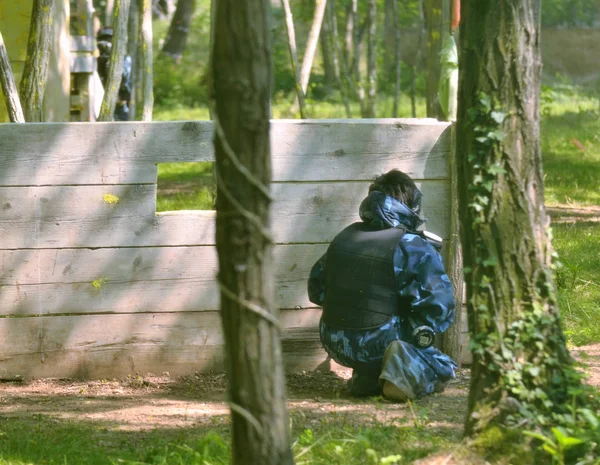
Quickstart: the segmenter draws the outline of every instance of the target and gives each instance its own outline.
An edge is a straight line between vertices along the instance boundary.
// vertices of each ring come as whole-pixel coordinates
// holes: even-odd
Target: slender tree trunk
[[[106,0],[105,8],[104,13],[104,18],[103,25],[108,25],[112,24],[114,11],[115,1],[116,0]]]
[[[388,82],[388,77],[388,76],[392,76],[395,70],[395,58],[396,24],[395,15],[397,15],[397,0],[384,0],[384,18],[381,38],[383,45],[383,75]]]
[[[152,121],[154,99],[153,92],[153,41],[152,18],[151,0],[138,0],[140,22],[139,39],[141,47],[141,55],[140,59],[142,76],[142,98],[141,100],[142,110],[141,121]]]
[[[2,35],[0,31],[0,83],[4,95],[10,121],[17,123],[24,123],[25,120],[14,78],[11,67],[7,50],[4,43]]]
[[[118,97],[118,93],[122,77],[123,67],[123,63],[127,46],[127,38],[128,20],[130,8],[130,0],[115,0],[113,14],[113,32],[112,47],[108,74],[104,91],[105,91],[98,120],[101,121],[112,121]]]
[[[286,29],[288,37],[288,45],[290,54],[292,69],[295,76],[297,100],[299,104],[300,117],[304,119],[306,118],[305,95],[301,82],[297,53],[294,23],[289,0],[282,0],[282,2],[284,9]]]
[[[353,62],[354,86],[357,90],[357,94],[361,109],[361,116],[365,117],[366,110],[365,103],[365,95],[360,68],[360,31],[358,25],[358,0],[352,0],[352,4],[353,30],[354,35],[353,40],[354,51],[353,52]]]
[[[306,96],[313,62],[325,13],[325,9],[327,4],[327,0],[316,0],[316,4],[315,9],[312,26],[310,31],[304,56],[302,63],[300,75],[302,90]]]
[[[344,55],[341,49],[338,30],[337,15],[335,7],[335,0],[330,0],[328,3],[328,19],[330,23],[332,48],[332,54],[336,83],[340,91],[346,112],[347,118],[352,118],[352,114],[349,102],[347,88],[342,79],[342,72],[347,80],[349,86],[353,85],[348,70]]]
[[[399,21],[398,0],[394,0],[392,4],[393,6],[392,12],[394,21],[393,22],[395,33],[394,49],[395,51],[395,81],[394,96],[393,117],[398,119],[401,90],[401,61],[402,57],[401,50],[401,30]]]
[[[176,62],[180,62],[186,47],[188,37],[193,16],[196,6],[196,0],[178,0],[176,9],[171,22],[165,42],[162,49],[162,53],[170,57]]]
[[[423,52],[423,46],[426,33],[426,27],[424,11],[424,0],[418,0],[419,22],[419,33],[418,38],[417,51],[414,64],[412,68],[411,81],[411,101],[412,117],[417,118],[416,105],[416,81],[417,71],[421,64]]]
[[[333,46],[331,26],[328,15],[329,5],[333,0],[327,2],[327,4],[320,37],[321,53],[323,61],[323,67],[325,79],[325,83],[329,91],[333,87],[336,80],[335,75],[333,51]]]
[[[424,11],[426,23],[427,37],[427,78],[426,87],[427,109],[427,116],[434,118],[441,118],[442,114],[438,97],[438,91],[440,76],[440,54],[442,42],[442,14],[443,0],[424,0]]]
[[[216,102],[215,123],[215,146],[218,188],[216,234],[221,292],[221,309],[226,351],[226,364],[229,377],[229,395],[232,418],[232,464],[292,465],[293,459],[289,443],[289,423],[285,400],[284,373],[280,338],[281,332],[278,311],[274,304],[274,281],[269,223],[270,198],[269,187],[271,175],[269,129],[272,64],[270,38],[270,18],[271,4],[269,0],[218,0],[217,5],[213,55],[213,78]]]
[[[370,118],[375,118],[376,114],[377,77],[377,5],[376,0],[369,0],[368,7],[368,20],[369,24],[368,43],[368,98],[366,108],[365,117]]]
[[[52,16],[54,4],[54,0],[34,0],[33,4],[26,61],[20,85],[20,97],[23,107],[24,116],[27,122],[41,122],[43,118],[43,101],[47,80],[51,46],[53,34],[52,27]]]
[[[141,115],[141,111],[137,111],[141,108],[142,92],[141,53],[141,46],[139,41],[140,37],[140,25],[139,6],[138,2],[142,0],[131,0],[129,17],[128,34],[128,42],[127,53],[132,59],[132,79],[131,94],[129,110],[131,120],[139,120],[139,112]]]
[[[354,23],[353,4],[348,2],[346,9],[345,39],[344,40],[344,56],[347,63],[350,63],[354,52]],[[331,0],[334,2],[336,0]]]
[[[460,195],[461,230],[467,290],[469,327],[472,333],[473,360],[466,435],[476,434],[492,425],[503,425],[520,422],[519,430],[530,429],[540,416],[548,419],[559,413],[569,414],[573,399],[568,390],[579,387],[579,379],[575,376],[560,325],[554,284],[551,271],[552,251],[547,230],[549,222],[544,208],[544,187],[539,139],[540,39],[540,0],[501,0],[490,2],[462,0],[461,59],[456,149]]]

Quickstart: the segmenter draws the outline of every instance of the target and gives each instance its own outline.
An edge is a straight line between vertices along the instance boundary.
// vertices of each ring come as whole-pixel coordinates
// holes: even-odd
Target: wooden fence
[[[215,247],[215,211],[156,212],[157,163],[214,160],[211,122],[0,124],[0,378],[25,377],[117,377],[136,372],[181,374],[223,367],[223,341],[219,313],[219,294],[215,279],[218,264]],[[358,208],[374,176],[395,167],[412,175],[424,193],[424,215],[429,218],[426,228],[448,239],[450,220],[450,186],[448,162],[451,140],[449,124],[428,120],[348,120],[288,121],[274,120],[271,127],[274,202],[272,212],[278,303],[284,328],[284,354],[288,369],[313,369],[326,358],[317,338],[320,312],[306,297],[306,280],[311,266],[341,229],[358,219]]]

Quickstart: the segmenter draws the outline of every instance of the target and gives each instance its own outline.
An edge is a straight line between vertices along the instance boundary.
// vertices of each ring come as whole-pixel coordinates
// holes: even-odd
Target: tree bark
[[[394,46],[395,66],[395,81],[394,96],[393,117],[397,119],[399,112],[401,90],[401,61],[402,57],[401,48],[401,30],[399,21],[398,0],[394,0],[392,4],[393,5],[392,12],[394,21],[393,21],[395,36]]]
[[[131,116],[131,120],[139,120],[141,115],[142,93],[141,51],[140,36],[140,12],[139,2],[143,0],[131,0],[130,7],[128,31],[128,40],[127,53],[132,59],[132,79],[131,94],[129,110]]]
[[[305,95],[306,95],[312,67],[323,21],[327,0],[316,0],[316,4],[315,9],[312,26],[310,31],[304,56],[302,63],[300,75],[302,89]]]
[[[98,120],[101,121],[112,121],[116,104],[123,71],[123,63],[127,46],[127,38],[128,20],[130,8],[130,0],[115,0],[113,14],[113,32],[112,47],[108,74],[104,91],[105,91]]]
[[[196,0],[178,0],[176,9],[171,22],[164,45],[163,44],[162,53],[172,58],[176,62],[180,62],[186,47],[188,37],[193,16],[196,6]]]
[[[436,118],[441,118],[442,114],[438,97],[438,91],[440,76],[440,54],[442,42],[442,14],[443,0],[424,0],[424,13],[426,25],[427,37],[427,75],[426,88],[427,110],[427,117]]]
[[[43,101],[47,80],[51,46],[53,34],[52,27],[52,14],[55,0],[34,0],[33,4],[26,61],[20,85],[20,97],[23,107],[24,116],[27,122],[41,122],[43,118]]]
[[[549,418],[559,411],[569,415],[572,398],[568,390],[579,387],[560,325],[552,271],[552,251],[547,230],[549,222],[544,205],[544,188],[539,138],[540,38],[540,0],[501,0],[497,1],[463,0],[460,48],[461,59],[457,132],[457,159],[460,206],[469,328],[472,333],[473,361],[466,427],[466,435],[474,435],[492,425],[504,425],[521,420],[519,430],[528,430],[540,415]]]
[[[297,53],[294,23],[289,0],[282,0],[282,2],[284,9],[286,29],[288,37],[288,45],[293,73],[295,78],[296,86],[297,101],[299,104],[300,118],[304,119],[306,118],[305,95],[301,82]]]
[[[368,39],[368,60],[368,98],[364,117],[369,118],[375,118],[376,114],[377,77],[377,4],[376,0],[369,0],[368,5],[368,22],[369,26]]]
[[[10,122],[21,123],[25,122],[24,116],[11,67],[7,50],[4,43],[2,35],[0,31],[0,83],[4,95]]]
[[[274,304],[274,281],[272,259],[272,242],[268,228],[270,203],[269,187],[271,175],[269,129],[272,64],[270,37],[270,20],[271,4],[269,0],[220,0],[216,2],[215,31],[212,66],[216,102],[215,121],[215,147],[217,171],[216,236],[219,261],[219,283],[221,287],[221,310],[226,352],[226,365],[229,378],[229,396],[232,415],[232,464],[292,465],[293,459],[289,443],[289,423],[285,400],[284,376],[278,311]]]
[[[395,54],[397,11],[397,4],[398,0],[384,0],[384,16],[382,32],[383,52],[383,73],[387,82],[387,77],[394,74],[395,68]]]
[[[141,104],[142,108],[141,121],[152,121],[154,99],[153,92],[153,40],[151,0],[138,0],[140,22],[139,23],[139,39],[141,47],[141,54],[140,58],[142,77],[142,95]]]
[[[426,25],[424,11],[424,0],[418,0],[419,22],[419,33],[418,38],[417,51],[411,75],[411,103],[412,117],[417,118],[416,105],[416,82],[417,70],[421,64],[423,52],[423,45],[426,33]]]

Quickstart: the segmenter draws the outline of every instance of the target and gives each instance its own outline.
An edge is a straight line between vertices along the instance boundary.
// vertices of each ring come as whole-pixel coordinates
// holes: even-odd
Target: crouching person
[[[440,242],[431,240],[429,235],[416,231],[425,221],[420,217],[421,193],[409,176],[399,170],[393,170],[376,178],[360,208],[359,214],[362,221],[351,225],[339,233],[331,243],[326,253],[312,268],[308,283],[309,299],[324,308],[320,323],[320,339],[327,353],[338,363],[353,369],[353,374],[347,385],[351,394],[357,396],[382,395],[390,400],[404,401],[443,390],[446,383],[453,378],[456,365],[452,359],[432,346],[436,334],[444,333],[453,321],[454,309],[453,288],[446,274],[439,251]]]

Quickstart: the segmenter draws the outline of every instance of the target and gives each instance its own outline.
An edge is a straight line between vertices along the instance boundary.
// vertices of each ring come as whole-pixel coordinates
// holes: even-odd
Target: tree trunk
[[[27,122],[41,122],[43,118],[43,100],[47,81],[48,69],[53,32],[52,27],[54,0],[34,0],[33,4],[26,61],[20,85],[20,97],[23,107],[24,116]]]
[[[221,287],[221,310],[226,352],[226,365],[229,378],[229,395],[232,418],[232,464],[293,465],[293,459],[289,443],[289,423],[285,400],[284,376],[278,311],[274,304],[274,281],[270,232],[268,228],[270,203],[269,186],[271,176],[269,126],[272,71],[270,19],[271,5],[269,0],[218,0],[217,4],[212,67],[216,102],[215,121],[215,147],[217,171],[216,236],[219,261],[219,283]]]
[[[336,83],[340,91],[346,112],[347,118],[352,118],[352,114],[349,102],[347,89],[342,79],[342,72],[346,79],[349,87],[352,85],[351,77],[348,71],[346,61],[340,45],[339,35],[338,30],[337,15],[335,7],[335,0],[328,1],[328,19],[332,33],[331,35],[332,53]]]
[[[354,24],[353,3],[348,3],[346,9],[345,39],[344,40],[344,56],[347,63],[350,63],[354,52]],[[336,0],[330,0],[334,2]]]
[[[424,0],[424,12],[427,35],[427,75],[426,88],[427,110],[427,117],[436,118],[441,118],[442,114],[438,98],[438,91],[440,76],[440,58],[442,30],[442,14],[443,0]]]
[[[366,111],[364,117],[369,118],[375,118],[376,114],[377,75],[377,38],[376,34],[377,28],[377,4],[376,0],[369,0],[368,7],[368,20],[369,24],[368,41],[368,99],[366,107]]]
[[[472,334],[473,359],[466,434],[473,435],[493,425],[502,426],[520,421],[519,430],[531,429],[533,422],[554,422],[558,413],[569,414],[573,400],[569,390],[579,386],[580,380],[575,376],[560,325],[552,273],[552,252],[547,229],[549,222],[544,205],[543,176],[539,141],[540,37],[540,0],[501,0],[490,2],[462,0],[461,60],[456,150],[460,191],[460,211],[463,224],[461,229],[468,303],[468,321]]]
[[[188,37],[193,16],[196,6],[196,0],[178,0],[176,10],[171,22],[165,42],[162,49],[162,53],[172,58],[176,62],[180,62],[186,47]]]
[[[388,83],[388,76],[392,76],[395,70],[395,54],[397,11],[397,0],[384,0],[384,18],[382,31],[383,55],[383,75]]]
[[[318,42],[327,3],[327,0],[316,0],[316,4],[315,9],[312,26],[310,31],[304,56],[301,68],[300,78],[303,92],[306,96],[312,66]]]
[[[11,67],[7,50],[4,43],[2,35],[0,31],[0,83],[4,95],[10,122],[21,123],[25,122],[24,116]]]
[[[132,58],[132,79],[131,94],[129,110],[131,116],[131,120],[139,120],[138,114],[142,112],[137,110],[141,108],[142,92],[141,54],[140,35],[140,23],[139,6],[138,2],[143,0],[131,0],[129,17],[127,54]]]
[[[360,31],[358,25],[358,0],[352,0],[351,6],[352,4],[353,40],[354,49],[353,54],[353,72],[356,91],[361,109],[361,116],[365,117],[366,110],[365,105],[365,94],[360,71]]]
[[[395,31],[394,52],[395,60],[395,81],[394,96],[393,117],[398,119],[401,89],[401,60],[402,56],[401,51],[401,30],[399,21],[398,0],[394,0],[392,4],[393,6],[392,12],[394,20],[393,24]]]
[[[138,0],[140,22],[139,23],[139,39],[141,47],[141,54],[140,58],[142,78],[142,95],[141,104],[142,108],[141,121],[152,121],[154,99],[153,92],[153,41],[152,18],[151,0]]]
[[[305,119],[306,118],[305,95],[301,82],[299,68],[295,35],[295,31],[291,9],[289,2],[289,0],[282,0],[282,2],[284,9],[286,29],[288,37],[288,45],[292,68],[296,84],[296,88],[297,100],[299,104],[300,118]]]
[[[113,14],[113,33],[112,46],[108,74],[104,91],[105,91],[98,120],[101,121],[112,121],[118,97],[118,93],[122,77],[123,67],[123,63],[127,46],[127,38],[128,20],[130,8],[130,0],[115,0]]]
[[[327,13],[329,10],[329,5],[331,2],[330,0],[327,4],[325,16],[323,23],[320,37],[321,53],[323,61],[323,66],[325,82],[329,92],[336,82],[335,73],[333,51],[333,46],[331,26]]]
[[[423,52],[423,46],[426,33],[426,27],[424,11],[424,0],[418,0],[419,24],[419,33],[418,38],[417,51],[411,75],[411,101],[412,117],[417,118],[416,105],[416,83],[417,71],[421,64]]]

